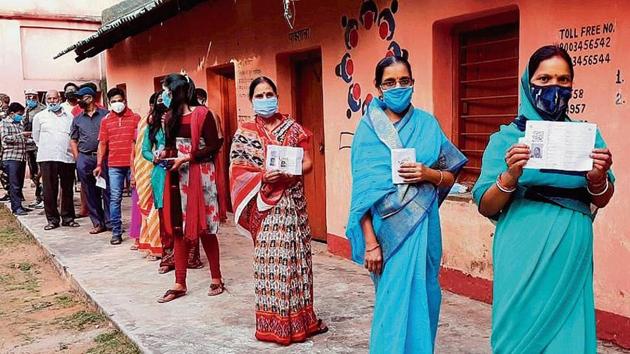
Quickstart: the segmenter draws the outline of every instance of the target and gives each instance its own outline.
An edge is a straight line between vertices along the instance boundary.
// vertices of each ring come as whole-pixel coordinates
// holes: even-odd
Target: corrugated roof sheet
[[[96,32],[87,38],[78,42],[55,55],[54,60],[74,50],[77,56],[75,59],[78,62],[86,58],[94,56],[126,38],[137,34],[147,30],[154,25],[174,16],[183,11],[191,8],[200,3],[209,0],[148,0],[145,5],[137,6],[133,10],[127,14],[113,20],[100,27]],[[139,2],[136,0],[128,0],[135,5]],[[104,11],[106,12],[120,5],[120,4]]]

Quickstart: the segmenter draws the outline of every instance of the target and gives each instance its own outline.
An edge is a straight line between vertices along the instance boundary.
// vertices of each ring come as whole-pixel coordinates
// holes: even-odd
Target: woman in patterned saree
[[[277,87],[269,78],[259,77],[250,84],[249,95],[256,115],[254,120],[240,123],[231,148],[230,183],[237,227],[241,233],[254,239],[254,267],[256,314],[256,335],[257,340],[274,342],[284,345],[304,341],[310,336],[326,332],[328,328],[316,316],[313,307],[313,279],[311,255],[311,232],[309,227],[302,176],[292,176],[265,169],[266,146],[273,145],[300,147],[304,149],[302,171],[307,174],[312,168],[312,162],[308,153],[309,133],[293,119],[278,113]]]
[[[599,132],[596,133],[595,148],[592,152],[593,165],[592,170],[579,173],[553,170],[523,169],[532,156],[529,146],[518,141],[525,136],[526,121],[544,121],[573,122],[567,115],[568,102],[571,97],[574,75],[571,56],[558,46],[550,45],[538,49],[531,57],[520,84],[520,104],[518,116],[512,123],[501,127],[500,131],[492,135],[483,156],[481,174],[473,190],[473,196],[481,214],[497,222],[493,243],[493,266],[494,270],[491,344],[494,353],[574,353],[579,354],[596,353],[597,347],[593,284],[593,222],[597,209],[607,205],[614,192],[614,176],[611,170],[612,156]]]
[[[161,220],[165,233],[171,236],[174,242],[175,274],[175,284],[157,301],[168,302],[187,294],[186,279],[189,249],[201,241],[210,265],[211,283],[208,295],[213,296],[222,293],[224,289],[219,264],[219,244],[216,236],[219,228],[218,206],[213,159],[222,144],[222,139],[218,138],[215,120],[211,113],[204,106],[199,106],[194,95],[194,84],[188,76],[177,74],[170,74],[164,80],[162,97],[164,105],[169,109],[164,122],[165,148],[160,154],[160,163],[172,163],[166,178],[166,189],[163,195],[164,206]]]
[[[346,234],[351,244],[353,260],[365,266],[372,274],[376,292],[370,342],[370,353],[433,353],[441,300],[441,292],[438,278],[441,256],[441,232],[438,208],[450,190],[459,171],[467,161],[460,151],[446,138],[434,116],[411,105],[414,83],[410,63],[402,57],[393,56],[382,59],[376,66],[374,83],[381,97],[373,100],[358,125],[352,144],[352,200]],[[400,167],[393,165],[392,158],[402,148],[415,149],[407,162],[401,161]],[[397,168],[396,172],[404,183],[394,184],[391,168]]]

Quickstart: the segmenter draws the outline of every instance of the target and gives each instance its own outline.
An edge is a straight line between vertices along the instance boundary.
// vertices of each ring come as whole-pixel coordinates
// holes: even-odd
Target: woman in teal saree
[[[346,234],[351,244],[353,260],[363,265],[371,272],[376,292],[370,344],[370,353],[433,353],[441,298],[438,276],[441,256],[441,235],[438,208],[453,184],[456,176],[467,160],[444,135],[437,121],[432,115],[412,106],[413,80],[409,63],[401,57],[388,57],[380,61],[376,68],[375,83],[382,97],[371,102],[355,133],[352,148],[352,202]],[[405,184],[393,184],[391,151],[401,148],[415,148],[415,160],[404,164],[396,171],[404,180]]]
[[[513,123],[501,127],[500,131],[492,135],[483,157],[481,175],[473,190],[473,196],[482,214],[496,221],[493,250],[494,278],[491,345],[494,353],[596,353],[595,317],[593,291],[593,225],[596,209],[606,206],[614,191],[614,176],[611,171],[612,157],[599,133],[591,156],[594,162],[592,170],[584,173],[574,173],[550,170],[522,169],[530,157],[530,148],[517,140],[524,136],[526,120],[571,121],[566,113],[573,80],[573,68],[569,55],[558,46],[544,46],[534,53],[521,80],[519,115]]]

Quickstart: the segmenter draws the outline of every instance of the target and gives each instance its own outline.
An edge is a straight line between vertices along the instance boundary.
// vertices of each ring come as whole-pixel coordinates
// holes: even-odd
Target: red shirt
[[[101,121],[99,136],[99,141],[106,143],[108,148],[107,161],[109,167],[129,167],[132,150],[132,145],[135,140],[135,135],[140,116],[134,113],[127,107],[120,116],[112,111]]]

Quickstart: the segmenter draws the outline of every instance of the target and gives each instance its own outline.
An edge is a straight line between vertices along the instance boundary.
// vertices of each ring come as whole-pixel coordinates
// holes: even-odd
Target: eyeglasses
[[[393,79],[389,79],[382,82],[380,86],[382,90],[387,90],[392,89],[398,86],[402,88],[406,88],[411,86],[414,84],[414,80],[405,76],[397,81]]]

